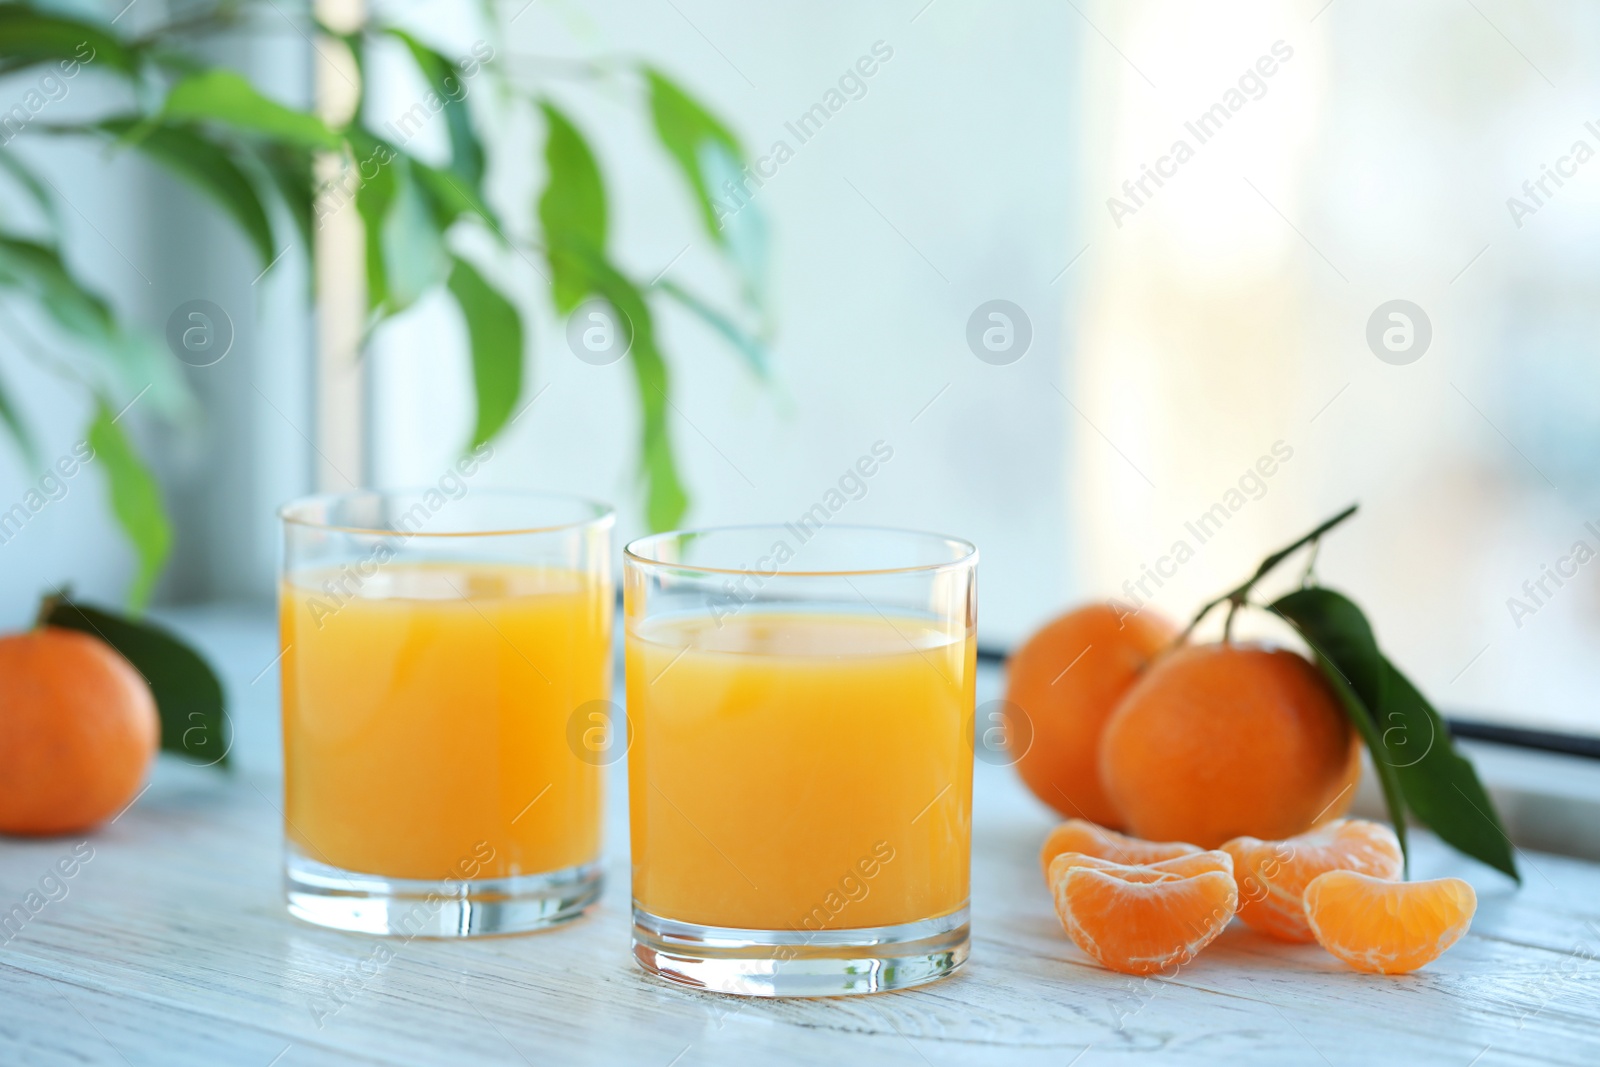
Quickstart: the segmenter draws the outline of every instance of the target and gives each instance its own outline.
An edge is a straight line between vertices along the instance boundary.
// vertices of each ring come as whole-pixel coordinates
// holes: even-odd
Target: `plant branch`
[[[246,13],[241,5],[220,5],[203,9],[191,14],[177,17],[128,41],[133,47],[143,49],[158,45],[172,38],[188,34],[203,35],[222,32],[237,28],[245,22]]]
[[[1316,544],[1323,535],[1353,515],[1358,510],[1358,505],[1352,504],[1292,543],[1266,557],[1251,577],[1235,588],[1209,602],[1201,608],[1174,643],[1180,644],[1187,641],[1198,624],[1215,608],[1225,603],[1230,604],[1228,623],[1225,629],[1225,640],[1231,627],[1232,618],[1238,607],[1247,602],[1248,596],[1258,582],[1293,553],[1308,544]]]
[[[1308,587],[1315,583],[1315,568],[1320,553],[1321,541],[1313,542],[1308,560],[1301,578],[1301,588]]]

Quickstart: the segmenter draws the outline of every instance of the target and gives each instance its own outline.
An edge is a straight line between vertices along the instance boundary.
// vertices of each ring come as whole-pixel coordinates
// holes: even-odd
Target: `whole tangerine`
[[[1276,840],[1293,837],[1342,814],[1349,807],[1360,772],[1360,744],[1329,683],[1309,661],[1291,650],[1225,643],[1186,646],[1160,659],[1128,693],[1110,717],[1100,742],[1100,771],[1107,793],[1131,832],[1147,839],[1187,841],[1209,849],[1241,835]]]
[[[1023,781],[1038,798],[1064,816],[1118,829],[1124,824],[1102,786],[1098,758],[1101,733],[1117,705],[1151,663],[1176,636],[1176,626],[1152,612],[1127,613],[1108,603],[1094,603],[1064,614],[1041,628],[1014,653],[1007,665],[1006,718],[1011,739],[1031,737],[1031,742],[1014,764]]]
[[[0,637],[0,832],[21,835],[52,835],[87,830],[124,808],[135,796],[153,759],[159,736],[159,721],[153,697],[144,679],[121,655],[99,639],[71,629],[43,626],[29,632]]]

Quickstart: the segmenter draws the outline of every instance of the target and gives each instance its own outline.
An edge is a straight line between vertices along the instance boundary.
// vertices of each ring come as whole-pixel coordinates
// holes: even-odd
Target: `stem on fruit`
[[[1251,577],[1237,587],[1205,604],[1198,612],[1174,643],[1179,644],[1186,642],[1200,622],[1215,608],[1225,603],[1231,604],[1225,624],[1224,641],[1230,639],[1232,619],[1239,606],[1248,603],[1248,596],[1258,582],[1293,553],[1308,544],[1318,547],[1320,537],[1356,513],[1358,505],[1352,504],[1292,543],[1266,557]]]
[[[56,595],[46,595],[41,597],[34,623],[34,628],[38,629],[48,625],[50,617],[61,602],[61,598]]]
[[[1301,588],[1308,588],[1316,583],[1315,569],[1320,551],[1320,540],[1312,542],[1310,555],[1301,579]]]

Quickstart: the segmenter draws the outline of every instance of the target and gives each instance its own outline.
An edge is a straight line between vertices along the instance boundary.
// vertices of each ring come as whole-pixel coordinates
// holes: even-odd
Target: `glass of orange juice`
[[[623,553],[634,955],[646,970],[678,983],[728,993],[767,996],[818,996],[882,991],[926,983],[956,970],[967,958],[974,698],[976,549],[964,540],[907,531],[825,525],[813,519],[793,524],[667,533],[633,541]]]
[[[471,489],[454,476],[415,493],[362,491],[303,499],[282,508],[285,554],[279,592],[287,899],[291,913],[312,923],[375,934],[442,937],[521,932],[559,924],[579,915],[598,898],[603,760],[585,742],[609,705],[614,588],[610,559],[611,508],[558,495]]]

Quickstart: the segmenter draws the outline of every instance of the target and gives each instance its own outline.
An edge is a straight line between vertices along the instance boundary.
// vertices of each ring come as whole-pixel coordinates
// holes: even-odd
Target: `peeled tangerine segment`
[[[1052,859],[1049,872],[1057,913],[1069,937],[1082,951],[1109,969],[1142,976],[1186,963],[1222,932],[1234,915],[1237,897],[1231,857],[1219,850],[1182,855],[1148,864],[1123,864],[1071,852]]]
[[[1092,855],[1069,852],[1058,855],[1050,863],[1047,873],[1048,882],[1052,887],[1066,870],[1076,867],[1115,872],[1126,881],[1139,883],[1170,881],[1210,871],[1223,871],[1232,875],[1234,868],[1231,856],[1219,850],[1197,852],[1143,864],[1120,863]]]
[[[1179,842],[1154,842],[1124,835],[1083,819],[1071,819],[1054,828],[1047,837],[1040,851],[1041,868],[1048,873],[1052,860],[1063,853],[1074,853],[1108,859],[1120,864],[1144,864],[1202,851],[1196,845]]]
[[[1354,968],[1371,973],[1395,974],[1411,972],[1439,957],[1466,932],[1477,907],[1473,887],[1459,878],[1445,878],[1416,882],[1394,882],[1351,871],[1330,871],[1310,881],[1304,896],[1306,914],[1316,941],[1331,953]]]
[[[1258,930],[1284,940],[1310,942],[1315,939],[1305,916],[1304,891],[1313,878],[1332,870],[1349,870],[1387,880],[1399,878],[1403,868],[1402,852],[1395,834],[1388,826],[1363,819],[1337,820],[1313,831],[1276,842],[1240,836],[1221,846],[1232,856],[1239,893],[1238,918]]]

